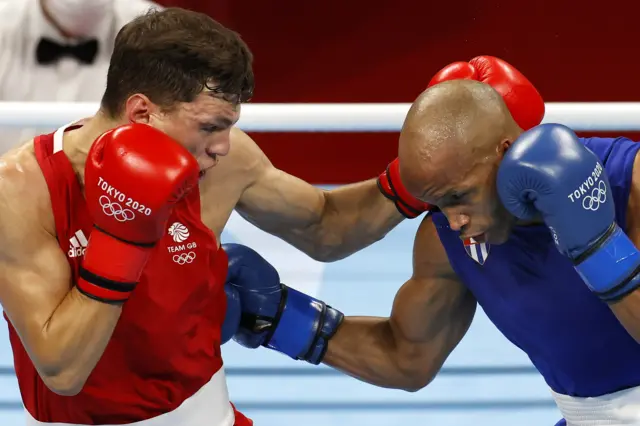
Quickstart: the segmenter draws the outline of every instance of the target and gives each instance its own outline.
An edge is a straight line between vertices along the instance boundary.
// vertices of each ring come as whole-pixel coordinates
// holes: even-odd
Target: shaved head
[[[468,80],[453,80],[436,85],[423,92],[414,102],[406,118],[401,132],[399,146],[399,159],[401,180],[410,193],[417,198],[438,207],[446,215],[452,229],[460,232],[459,237],[499,243],[506,241],[512,222],[508,213],[499,200],[495,182],[499,164],[505,152],[522,131],[514,121],[501,96],[490,86],[480,82]]]
[[[438,181],[460,179],[476,165],[488,156],[494,155],[502,139],[518,132],[518,128],[511,116],[501,96],[490,86],[480,82],[469,80],[453,80],[436,85],[426,90],[413,103],[405,120],[400,136],[399,153],[403,181],[414,194],[424,192],[427,188],[419,188],[425,181],[437,186]]]

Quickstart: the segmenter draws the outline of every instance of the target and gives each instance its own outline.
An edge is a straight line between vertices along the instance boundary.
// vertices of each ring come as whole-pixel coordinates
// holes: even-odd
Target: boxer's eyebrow
[[[215,121],[201,123],[201,126],[204,127],[215,128],[219,130],[224,130],[234,125],[235,123],[234,121],[228,118],[224,117],[219,117],[214,120]]]
[[[228,118],[224,117],[221,117],[216,120],[216,125],[221,128],[226,128],[230,127],[235,124],[234,121]]]

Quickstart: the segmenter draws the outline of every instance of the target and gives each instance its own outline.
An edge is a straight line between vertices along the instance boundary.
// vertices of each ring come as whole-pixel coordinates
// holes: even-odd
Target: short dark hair
[[[163,108],[169,109],[178,102],[190,102],[206,88],[215,91],[227,100],[234,103],[246,102],[252,95],[254,87],[254,77],[252,67],[253,55],[237,33],[227,28],[207,15],[179,8],[168,8],[163,10],[152,10],[126,24],[117,34],[108,71],[106,88],[101,103],[102,108],[112,117],[118,117],[122,112],[126,99],[135,93],[141,93]]]

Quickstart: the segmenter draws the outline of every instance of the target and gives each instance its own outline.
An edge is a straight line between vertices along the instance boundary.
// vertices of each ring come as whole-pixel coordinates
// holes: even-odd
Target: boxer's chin
[[[201,170],[199,173],[199,180],[203,180],[206,175],[206,170]]]
[[[489,242],[489,236],[488,232],[485,232],[485,233],[478,235],[472,238],[478,243],[485,243]]]
[[[473,238],[477,243],[481,243],[496,244],[496,245],[503,244],[508,239],[508,235],[506,238],[502,237],[500,232],[496,232],[495,230],[490,230]]]
[[[509,235],[505,236],[500,233],[495,233],[495,232],[492,234],[485,234],[485,238],[483,242],[495,245],[499,245],[504,243],[508,240],[508,236]]]
[[[503,223],[501,226],[495,227],[490,230],[484,234],[485,240],[483,241],[494,245],[498,245],[506,243],[508,241],[512,228],[509,224]]]

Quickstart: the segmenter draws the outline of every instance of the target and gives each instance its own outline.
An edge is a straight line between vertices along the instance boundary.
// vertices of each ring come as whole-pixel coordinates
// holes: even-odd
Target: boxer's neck
[[[100,111],[97,114],[90,118],[80,121],[81,127],[65,132],[63,138],[63,150],[69,159],[77,175],[82,186],[84,186],[84,169],[89,150],[96,139],[105,132],[116,127],[126,124],[126,122],[115,120]]]

